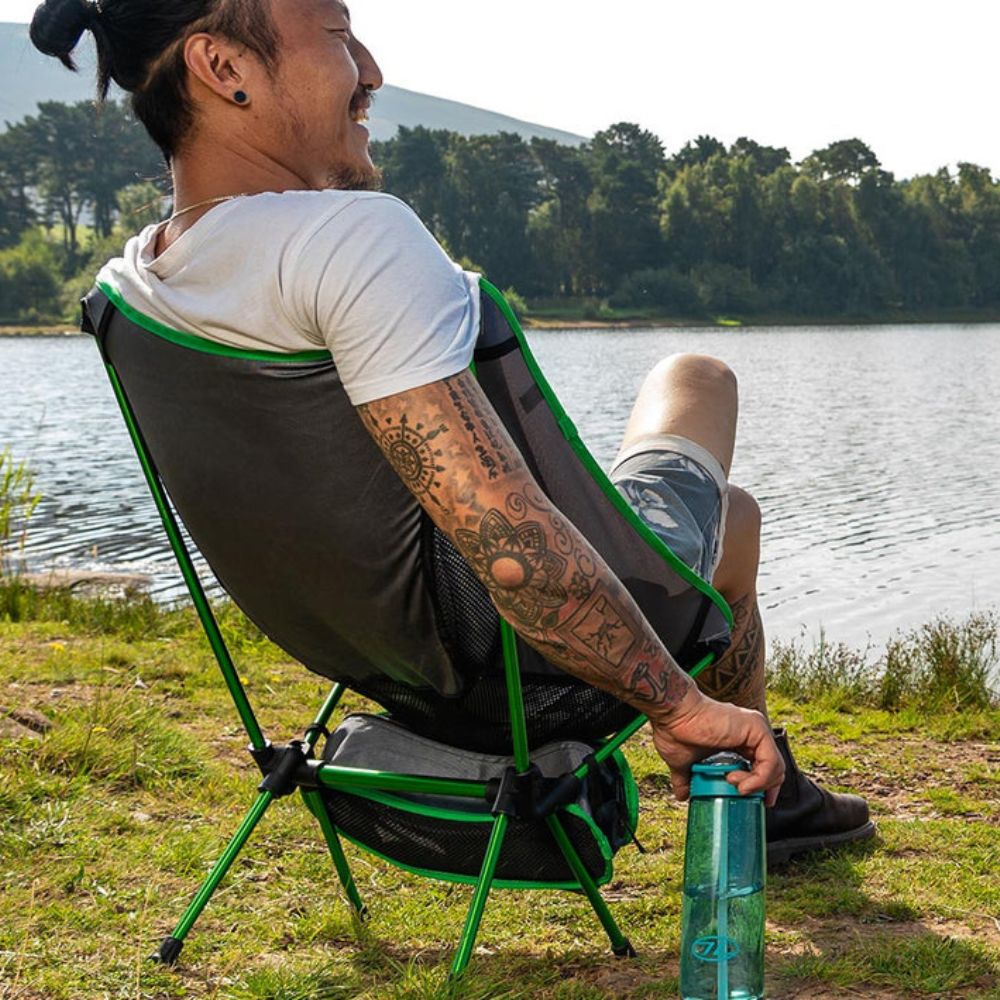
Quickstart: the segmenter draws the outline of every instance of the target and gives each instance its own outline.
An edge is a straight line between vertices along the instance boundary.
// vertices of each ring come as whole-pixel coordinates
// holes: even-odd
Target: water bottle
[[[761,1000],[764,996],[763,941],[764,934],[765,840],[763,792],[742,796],[725,778],[732,770],[750,770],[750,763],[735,753],[723,752],[693,765],[685,853],[681,959],[681,994],[684,1000]]]

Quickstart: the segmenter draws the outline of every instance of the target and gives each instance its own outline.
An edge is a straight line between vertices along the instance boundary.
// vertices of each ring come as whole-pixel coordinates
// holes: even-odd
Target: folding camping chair
[[[319,824],[343,889],[358,915],[365,911],[341,844],[341,836],[417,874],[473,884],[473,897],[451,971],[457,977],[468,964],[490,888],[557,888],[585,893],[618,956],[635,954],[599,893],[612,874],[613,854],[634,836],[638,808],[636,787],[620,748],[646,721],[636,711],[550,667],[501,620],[459,554],[425,517],[418,523],[440,578],[451,581],[430,612],[405,606],[416,634],[411,663],[382,661],[377,622],[404,609],[393,593],[366,595],[374,621],[360,623],[350,583],[328,579],[322,524],[331,496],[372,485],[350,481],[356,463],[326,460],[332,427],[355,428],[357,448],[375,447],[355,417],[328,353],[285,354],[239,351],[165,327],[132,309],[113,287],[101,284],[83,302],[83,329],[96,337],[118,403],[178,564],[262,774],[257,799],[177,924],[152,958],[172,965],[200,914],[273,801],[298,791]],[[635,515],[592,458],[533,360],[516,319],[500,293],[484,279],[481,286],[482,320],[473,369],[542,488],[606,558],[683,667],[695,675],[727,647],[732,617],[722,597],[677,559]],[[275,746],[264,736],[211,609],[179,527],[176,511],[222,586],[261,629],[308,668],[336,681],[303,737]],[[329,722],[347,687],[387,707],[389,716],[352,715],[331,732]],[[451,620],[453,642],[447,657],[432,632],[435,620]],[[308,469],[316,500],[296,492],[296,470]],[[456,674],[451,657],[481,664],[469,681]],[[481,668],[500,646],[503,672]],[[383,489],[402,488],[387,464]],[[252,509],[238,504],[247,494],[255,499]]]

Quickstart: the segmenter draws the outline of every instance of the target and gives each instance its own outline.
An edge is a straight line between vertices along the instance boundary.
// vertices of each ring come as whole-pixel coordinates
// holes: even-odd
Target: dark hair
[[[44,54],[57,57],[67,68],[76,69],[71,55],[85,30],[90,30],[96,40],[99,101],[106,97],[111,80],[130,93],[133,110],[168,160],[175,154],[194,123],[194,112],[187,88],[187,71],[184,58],[184,41],[198,31],[217,33],[251,50],[269,67],[273,67],[278,57],[278,40],[266,0],[97,0],[47,0],[36,9],[30,28],[31,42]]]

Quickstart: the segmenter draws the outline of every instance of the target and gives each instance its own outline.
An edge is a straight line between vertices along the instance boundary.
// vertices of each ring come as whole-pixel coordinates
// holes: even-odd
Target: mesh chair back
[[[511,745],[497,615],[478,579],[406,490],[360,423],[328,354],[288,355],[233,350],[163,327],[124,304],[112,288],[103,287],[85,299],[85,328],[98,336],[106,361],[116,370],[171,501],[219,581],[239,606],[273,641],[310,669],[373,697],[405,724],[426,735],[483,752],[501,752]],[[721,599],[640,531],[635,518],[588,455],[536,369],[498,293],[484,281],[482,326],[475,367],[485,391],[528,461],[542,488],[594,544],[631,592],[672,651],[687,668],[726,644],[728,634]],[[568,677],[526,646],[521,648],[530,745],[566,738],[593,739],[613,732],[636,714],[624,704]]]

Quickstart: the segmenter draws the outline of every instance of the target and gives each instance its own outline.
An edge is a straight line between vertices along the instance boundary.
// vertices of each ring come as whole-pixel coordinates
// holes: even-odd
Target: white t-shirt
[[[328,348],[350,399],[355,406],[452,376],[469,366],[479,327],[479,276],[463,270],[453,262],[408,206],[388,194],[332,191],[265,193],[216,205],[158,257],[152,255],[159,226],[150,226],[128,241],[122,257],[111,260],[101,271],[97,280],[112,287],[132,308],[163,325],[235,348],[289,353]]]

